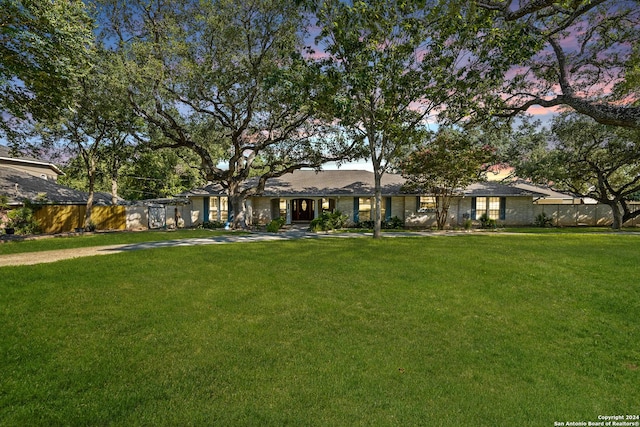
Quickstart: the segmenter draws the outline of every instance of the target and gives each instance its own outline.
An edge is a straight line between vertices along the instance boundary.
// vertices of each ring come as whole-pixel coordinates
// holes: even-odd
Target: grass
[[[183,229],[170,231],[160,230],[155,231],[125,232],[108,232],[88,233],[79,235],[59,236],[42,236],[45,238],[39,238],[31,240],[20,240],[0,242],[0,255],[5,254],[9,254],[64,249],[121,244],[130,244],[157,241],[172,240],[191,238],[211,237],[216,235],[227,234],[231,232],[205,229]]]
[[[43,265],[1,268],[0,297],[0,425],[503,425],[546,426],[558,421],[597,421],[598,415],[638,414],[640,371],[640,288],[636,277],[640,260],[638,235],[515,235],[480,233],[467,235],[415,238],[309,240],[158,249],[110,255]]]

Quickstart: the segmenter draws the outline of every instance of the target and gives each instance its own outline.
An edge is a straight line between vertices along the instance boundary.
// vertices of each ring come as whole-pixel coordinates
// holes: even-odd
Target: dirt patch
[[[110,245],[112,246],[89,247],[47,251],[0,255],[0,267],[5,266],[30,265],[54,262],[62,260],[90,256],[111,254],[120,252],[120,249],[126,245]]]

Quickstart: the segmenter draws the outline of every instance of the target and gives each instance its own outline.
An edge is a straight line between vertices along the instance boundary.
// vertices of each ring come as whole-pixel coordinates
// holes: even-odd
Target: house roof
[[[88,197],[88,193],[69,188],[48,180],[37,177],[16,169],[0,167],[0,195],[6,195],[9,199],[9,204],[14,205],[22,205],[24,198],[33,201],[38,201],[43,198],[47,203],[62,204],[85,204]],[[111,197],[108,193],[94,193],[94,203],[98,205],[111,205]]]
[[[512,185],[503,184],[496,182],[489,181],[487,182],[481,182],[472,184],[466,188],[462,193],[466,196],[472,197],[481,196],[506,197],[511,196],[520,196],[543,197],[546,195],[542,192],[537,190],[537,188],[533,186],[523,187]]]
[[[562,200],[572,200],[576,198],[575,196],[571,194],[563,193],[556,191],[548,187],[537,186],[526,182],[521,180],[517,180],[512,185],[521,189],[526,190],[532,191],[543,194],[543,198],[557,199]]]
[[[281,177],[268,180],[262,195],[268,197],[293,197],[297,196],[316,197],[347,196],[372,196],[374,192],[374,172],[363,170],[327,170],[323,171],[305,170],[297,170],[292,173],[286,174]],[[484,182],[470,185],[462,192],[466,196],[514,196],[545,197],[544,193],[536,191],[530,188],[524,188],[492,182]],[[401,175],[387,173],[382,176],[382,196],[416,194],[403,192],[402,187],[406,180]],[[226,191],[220,184],[210,184],[178,195],[184,197],[193,197],[213,195],[225,195]],[[255,185],[255,180],[251,180],[246,185]]]
[[[65,175],[63,171],[53,164],[39,159],[28,157],[19,156],[15,156],[11,155],[11,152],[8,147],[0,145],[0,163],[11,164],[19,164],[35,166],[45,167],[50,169],[57,175]]]

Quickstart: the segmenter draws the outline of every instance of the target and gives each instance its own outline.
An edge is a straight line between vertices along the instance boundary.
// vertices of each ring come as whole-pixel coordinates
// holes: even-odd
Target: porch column
[[[291,200],[286,200],[286,224],[290,225],[292,223]]]

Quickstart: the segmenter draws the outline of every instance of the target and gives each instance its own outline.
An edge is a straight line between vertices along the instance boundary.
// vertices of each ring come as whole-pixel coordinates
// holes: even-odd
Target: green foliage
[[[286,218],[282,217],[279,217],[272,220],[271,220],[269,224],[267,224],[266,230],[273,233],[277,232],[284,226],[286,222]]]
[[[315,231],[313,232],[335,230],[344,228],[348,220],[348,216],[343,214],[337,210],[333,212],[324,212],[318,217],[311,221],[310,226],[310,230]]]
[[[472,229],[473,225],[473,221],[469,218],[468,218],[464,220],[463,225],[464,230],[468,231]]]
[[[395,215],[393,218],[386,219],[381,222],[381,228],[388,230],[400,229],[404,229],[404,221]],[[367,229],[371,230],[374,229],[375,224],[375,220],[367,220],[363,221],[360,221],[352,225],[355,228],[363,229]]]
[[[403,177],[407,179],[404,189],[411,192],[436,196],[436,219],[438,229],[443,229],[448,219],[448,212],[451,201],[456,194],[469,185],[484,179],[486,170],[495,162],[495,148],[484,141],[483,135],[476,132],[464,132],[452,129],[442,128],[436,134],[431,136],[421,147],[411,153],[400,165]]]
[[[404,221],[397,216],[393,216],[395,217],[390,218],[384,222],[383,227],[385,229],[403,229],[404,227]]]
[[[486,229],[496,229],[497,227],[497,221],[494,219],[489,218],[487,214],[485,213],[483,214],[482,214],[479,220],[481,224],[481,228]]]
[[[534,220],[534,225],[541,228],[552,227],[553,223],[553,218],[547,216],[545,212],[542,212],[536,216]]]
[[[440,37],[442,32],[447,32],[451,22],[439,19],[439,10],[433,2],[358,1],[351,3],[338,0],[322,1],[316,13],[321,30],[318,40],[328,53],[321,61],[338,89],[332,111],[353,140],[366,146],[376,179],[376,197],[380,197],[380,179],[421,137],[425,118],[445,103],[451,91],[439,79],[452,71],[458,54],[456,43],[447,43]],[[378,215],[374,220],[374,237],[379,237],[381,219]]]
[[[149,142],[150,147],[189,150],[197,157],[197,164],[206,180],[224,185],[237,213],[242,209],[242,200],[260,191],[264,181],[303,167],[317,167],[328,158],[338,159],[348,146],[338,138],[320,138],[329,126],[319,123],[324,114],[320,107],[333,91],[326,83],[317,65],[311,64],[301,52],[307,17],[294,2],[265,0],[247,1],[220,0],[216,1],[152,2],[129,2],[126,8],[110,7],[104,17],[104,25],[110,35],[118,39],[117,49],[128,76],[129,98],[139,116],[143,117],[153,136]],[[104,0],[113,7],[119,3],[115,0]],[[233,221],[240,221],[243,215],[237,214]],[[250,176],[258,178],[248,184]]]
[[[478,104],[484,107],[485,115],[513,116],[536,106],[553,107],[564,105],[577,112],[591,117],[603,124],[640,129],[640,116],[638,106],[638,53],[640,17],[637,1],[604,0],[596,2],[585,1],[565,2],[522,2],[504,8],[493,2],[469,2],[469,9],[479,9],[490,14],[489,21],[473,19],[478,25],[478,41],[480,45],[473,53],[481,58],[486,55],[494,60],[477,62],[487,68],[481,67],[477,70],[494,76],[497,70],[503,83],[490,90],[477,93]],[[484,41],[492,42],[486,48],[481,47]],[[508,74],[504,66],[512,65]],[[574,49],[579,45],[579,55]]]
[[[201,224],[201,228],[206,229],[222,229],[226,227],[226,223],[221,221],[209,221]]]
[[[531,179],[534,183],[543,184],[553,183],[555,189],[570,192],[581,197],[589,197],[612,207],[614,222],[613,228],[619,228],[625,222],[637,216],[640,212],[633,212],[628,203],[640,190],[640,131],[602,125],[588,117],[574,113],[560,115],[553,120],[551,133],[543,131],[533,138],[526,136],[529,126],[525,127],[524,138],[515,138],[513,142],[513,162],[518,176]]]
[[[89,51],[93,43],[93,25],[88,15],[86,6],[82,0],[54,1],[22,0],[0,0],[0,108],[4,113],[0,119],[0,132],[15,132],[13,118],[29,121],[55,118],[67,109],[74,107],[72,95],[76,80],[86,74],[90,66]]]
[[[39,224],[37,220],[34,216],[34,211],[38,208],[27,200],[25,200],[23,206],[9,211],[8,216],[9,221],[6,225],[7,228],[14,228],[16,234],[21,234],[25,235],[30,234],[36,234],[40,232]]]

